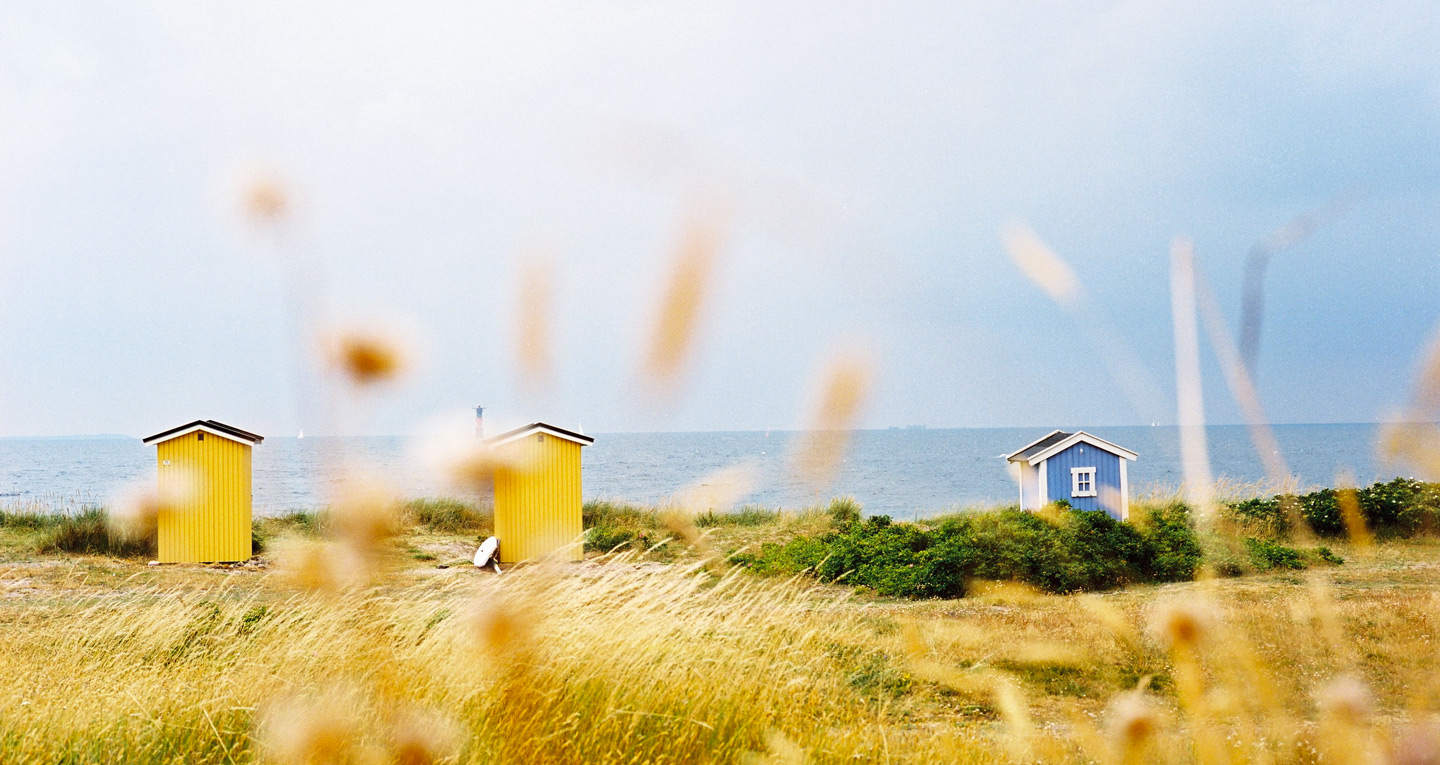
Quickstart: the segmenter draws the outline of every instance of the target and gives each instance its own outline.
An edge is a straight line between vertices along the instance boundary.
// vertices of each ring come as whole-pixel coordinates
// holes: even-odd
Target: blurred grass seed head
[[[412,709],[401,713],[392,721],[389,741],[390,761],[396,765],[430,765],[451,760],[455,755],[462,737],[458,726],[452,721],[434,712]]]
[[[551,320],[553,305],[554,268],[550,259],[542,254],[532,254],[522,262],[519,281],[515,346],[515,364],[522,390],[534,392],[547,388],[552,379],[553,361],[551,335]]]
[[[291,699],[272,705],[262,717],[260,742],[262,750],[274,761],[286,765],[326,765],[348,761],[360,733],[353,720],[342,712],[349,706],[346,698],[333,696],[309,700]]]
[[[368,329],[364,330],[348,330],[335,333],[326,339],[325,348],[328,365],[356,387],[369,387],[394,380],[405,371],[410,361],[406,345],[397,334]]]
[[[1152,610],[1150,622],[1150,632],[1169,649],[1192,649],[1199,646],[1211,629],[1213,621],[1212,609],[1196,600],[1173,600],[1159,604]]]
[[[817,399],[805,432],[799,439],[791,460],[794,471],[806,481],[817,487],[827,486],[833,480],[845,458],[852,430],[857,426],[862,409],[870,394],[873,381],[873,365],[868,354],[858,351],[849,351],[837,355],[827,362],[820,378]]]
[[[147,481],[130,483],[117,490],[109,502],[108,522],[112,530],[124,536],[139,538],[152,536],[156,533],[160,512],[185,510],[201,495],[202,483],[199,473],[175,469],[167,472],[166,480],[158,484]]]
[[[1014,263],[1029,280],[1035,284],[1053,300],[1065,307],[1074,307],[1081,295],[1080,283],[1074,272],[1058,254],[1053,250],[1025,223],[1016,221],[1007,225],[1002,231],[1002,243]]]
[[[723,228],[718,210],[712,208],[694,216],[685,225],[671,263],[671,269],[652,330],[643,368],[643,378],[651,388],[668,391],[676,385],[693,350],[701,314],[713,281],[715,262],[724,238]]]
[[[1107,712],[1106,728],[1122,762],[1129,763],[1144,762],[1141,758],[1163,727],[1163,722],[1158,707],[1139,690],[1122,694],[1113,700]]]

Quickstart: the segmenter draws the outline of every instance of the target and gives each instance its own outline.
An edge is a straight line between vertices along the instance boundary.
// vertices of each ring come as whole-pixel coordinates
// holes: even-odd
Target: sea
[[[599,433],[584,453],[584,497],[648,504],[661,503],[723,469],[744,465],[753,481],[740,503],[789,508],[807,507],[837,496],[854,496],[867,514],[909,519],[975,506],[1017,501],[1017,491],[1003,457],[1049,432],[1035,428],[937,429],[915,427],[852,432],[841,466],[831,482],[819,488],[793,474],[790,457],[799,433],[782,431]],[[325,506],[346,466],[374,474],[408,497],[458,496],[416,458],[417,446],[405,437],[269,437],[255,449],[253,493],[256,512],[262,516]],[[155,480],[155,452],[136,438],[112,437],[87,438],[0,438],[0,505],[38,505],[64,509],[102,502],[130,484]],[[1377,457],[1378,426],[1374,424],[1275,425],[1280,450],[1299,487],[1332,485],[1338,480],[1352,480],[1361,485],[1406,474]],[[1177,427],[1083,427],[1088,432],[1139,453],[1139,459],[1128,468],[1132,494],[1175,489],[1182,481]],[[1242,485],[1267,479],[1245,426],[1220,426],[1206,428],[1213,474]]]

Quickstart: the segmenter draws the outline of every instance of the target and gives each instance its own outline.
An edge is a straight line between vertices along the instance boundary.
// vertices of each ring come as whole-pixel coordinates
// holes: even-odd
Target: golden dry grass
[[[857,598],[848,590],[618,557],[560,566],[531,565],[497,576],[464,566],[442,569],[392,552],[377,584],[338,594],[303,592],[267,568],[154,567],[110,559],[36,557],[8,531],[0,552],[0,679],[0,758],[7,762],[469,762],[1014,761],[1019,759],[1125,761],[1127,740],[1139,761],[1382,761],[1440,699],[1435,650],[1440,544],[1426,540],[1343,550],[1347,565],[1301,573],[1142,588],[1091,596],[1046,596],[998,585],[969,600],[914,603]],[[462,538],[430,535],[399,540],[430,549],[465,549]],[[714,534],[762,533],[745,529],[715,529]]]

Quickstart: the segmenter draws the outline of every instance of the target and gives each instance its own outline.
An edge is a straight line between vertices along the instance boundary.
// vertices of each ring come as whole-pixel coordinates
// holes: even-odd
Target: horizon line
[[[1051,425],[958,426],[903,425],[842,429],[848,432],[930,431],[973,430],[994,430],[1057,429]],[[633,430],[595,431],[592,435],[685,434],[764,433],[793,433],[812,432],[812,429],[766,428],[741,428],[736,429],[688,430]],[[0,436],[0,440],[142,440],[144,437],[115,433],[32,435]],[[1341,426],[1371,426],[1417,424],[1431,424],[1423,422],[1390,421],[1386,422],[1353,422],[1299,422],[1267,423],[1272,427]],[[1138,429],[1163,428],[1179,428],[1177,423],[1133,424],[1118,425],[1058,426],[1061,430],[1072,427],[1081,430],[1086,428],[1099,429],[1133,428]],[[419,434],[377,434],[313,435],[308,438],[414,438]],[[1245,423],[1206,423],[1205,427],[1250,427]],[[299,439],[298,436],[278,435],[265,438]]]

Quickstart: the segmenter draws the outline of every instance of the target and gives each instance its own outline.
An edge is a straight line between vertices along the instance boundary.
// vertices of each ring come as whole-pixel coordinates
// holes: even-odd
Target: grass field
[[[1424,537],[1363,547],[1335,546],[1345,565],[1071,596],[1041,594],[1011,585],[984,586],[963,600],[889,601],[801,578],[758,578],[705,553],[813,532],[828,521],[815,513],[702,524],[702,538],[664,563],[623,554],[557,566],[531,565],[496,574],[456,564],[474,552],[475,530],[441,506],[386,544],[370,587],[308,591],[283,566],[148,566],[143,559],[37,553],[38,529],[12,525],[0,531],[0,762],[805,762],[1046,761],[1359,762],[1440,753],[1432,712],[1440,698],[1435,648],[1440,615],[1440,542]],[[268,524],[271,549],[283,552],[307,536],[306,525],[293,520]]]

